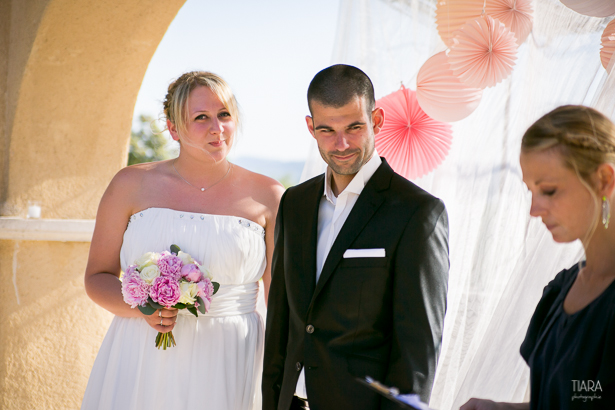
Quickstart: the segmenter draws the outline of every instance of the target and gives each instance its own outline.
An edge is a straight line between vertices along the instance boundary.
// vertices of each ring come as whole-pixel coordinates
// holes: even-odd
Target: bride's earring
[[[610,217],[610,204],[606,197],[607,196],[603,196],[602,201],[602,222],[604,226],[605,229],[609,229],[608,228]]]

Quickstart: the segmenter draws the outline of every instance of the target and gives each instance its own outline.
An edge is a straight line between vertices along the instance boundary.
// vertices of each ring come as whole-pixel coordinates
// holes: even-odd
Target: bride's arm
[[[271,192],[270,199],[267,204],[267,212],[265,216],[266,221],[265,232],[266,256],[266,261],[267,263],[265,271],[262,278],[263,279],[265,299],[266,306],[268,302],[270,283],[271,285],[271,266],[274,247],[274,237],[275,223],[277,215],[279,203],[282,195],[284,192],[284,188],[278,183],[277,183],[270,186]]]
[[[273,229],[275,228],[270,228],[270,223],[268,221],[265,235],[266,251],[266,257],[267,263],[265,271],[262,277],[264,286],[265,306],[268,306],[269,291],[271,283],[271,265],[273,250]]]
[[[137,174],[128,169],[122,169],[113,179],[104,193],[99,206],[85,274],[85,288],[88,295],[94,302],[116,315],[126,317],[137,317],[139,311],[131,308],[123,300],[121,293],[121,284],[119,280],[120,272],[120,250],[125,230],[132,210],[130,202],[131,180]]]
[[[135,205],[132,199],[138,191],[141,180],[140,176],[141,170],[132,167],[122,169],[113,179],[102,197],[97,214],[95,228],[91,244],[84,280],[86,292],[93,301],[115,315],[125,317],[140,317],[145,319],[148,324],[160,332],[167,332],[173,329],[177,312],[164,309],[163,314],[166,326],[160,326],[160,311],[150,316],[143,315],[138,308],[133,309],[124,302],[121,292],[120,271],[120,251],[123,239],[123,235]]]

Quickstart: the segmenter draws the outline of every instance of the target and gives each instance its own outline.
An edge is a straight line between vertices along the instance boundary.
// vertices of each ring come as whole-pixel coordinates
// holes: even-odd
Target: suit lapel
[[[320,201],[324,192],[324,175],[314,182],[314,186],[309,189],[305,196],[305,213],[299,216],[302,220],[302,258],[303,262],[302,265],[305,269],[301,278],[302,287],[306,292],[308,302],[311,299],[315,288],[316,280],[316,262],[318,217]]]
[[[388,189],[393,172],[390,167],[383,158],[380,166],[366,185],[359,197],[333,244],[326,259],[311,301],[310,308],[332,274],[342,258],[344,253],[357,237],[385,200],[380,191]],[[312,253],[312,258],[315,259],[316,250],[315,247]]]

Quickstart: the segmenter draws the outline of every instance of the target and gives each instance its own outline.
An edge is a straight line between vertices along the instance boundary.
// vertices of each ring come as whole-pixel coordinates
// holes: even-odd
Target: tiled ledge
[[[95,221],[93,220],[47,219],[27,219],[16,217],[0,217],[0,239],[19,240],[55,241],[70,242],[91,242]]]

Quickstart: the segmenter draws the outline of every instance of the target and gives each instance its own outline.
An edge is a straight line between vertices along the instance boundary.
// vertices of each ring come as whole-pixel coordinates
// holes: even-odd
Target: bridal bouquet
[[[212,277],[209,271],[192,258],[189,254],[182,252],[177,245],[171,245],[170,250],[160,253],[148,252],[141,256],[134,264],[129,266],[122,277],[122,292],[124,301],[133,308],[138,307],[143,314],[150,315],[162,308],[186,309],[193,314],[198,317],[198,310],[204,315],[209,310],[212,296],[218,291],[219,284],[212,281]],[[163,347],[163,349],[176,345],[172,332],[164,333],[159,332],[155,340],[157,348]]]

